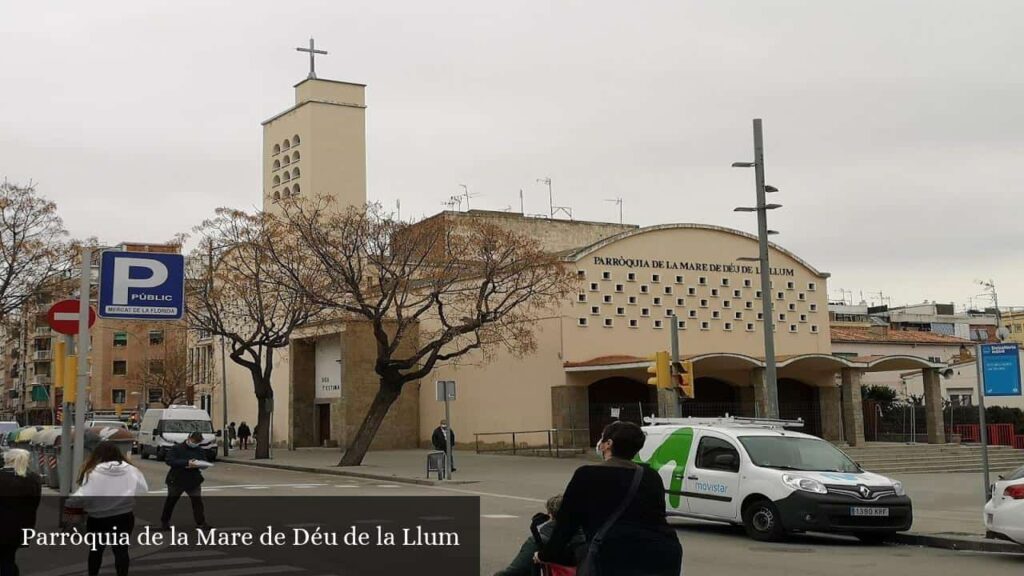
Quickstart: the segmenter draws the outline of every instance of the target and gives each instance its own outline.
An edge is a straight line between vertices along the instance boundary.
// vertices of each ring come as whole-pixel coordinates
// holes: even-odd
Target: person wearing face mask
[[[565,490],[562,504],[555,516],[556,526],[550,538],[534,557],[537,562],[557,561],[577,531],[582,528],[587,540],[587,554],[576,573],[591,576],[595,574],[622,576],[679,576],[682,568],[682,548],[675,533],[667,524],[664,483],[658,473],[647,466],[632,461],[646,442],[642,428],[632,423],[616,421],[603,430],[598,448],[603,460],[601,464],[583,466],[577,469]]]
[[[203,439],[201,432],[192,432],[184,443],[174,446],[167,454],[166,463],[170,468],[166,478],[167,496],[161,517],[161,530],[169,530],[171,517],[175,506],[183,493],[188,495],[192,509],[195,522],[200,529],[209,529],[210,527],[206,522],[204,508],[201,495],[201,486],[203,479],[200,466],[205,463],[203,450],[199,447]]]
[[[431,441],[435,450],[449,452],[449,445],[453,451],[455,444],[455,436],[454,432],[448,425],[447,420],[441,420],[439,426],[433,431]],[[452,471],[456,470],[454,463],[454,453],[451,454],[452,464]]]

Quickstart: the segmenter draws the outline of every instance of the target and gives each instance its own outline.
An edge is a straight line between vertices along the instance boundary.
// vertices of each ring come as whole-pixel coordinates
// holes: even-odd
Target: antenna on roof
[[[522,187],[519,191],[520,209],[520,213],[525,216],[524,196]]]
[[[611,202],[617,204],[619,213],[619,224],[623,224],[623,199],[620,197],[612,199],[606,199],[605,202]]]
[[[469,190],[467,185],[463,184],[458,185],[463,189],[463,193],[457,197],[461,198],[460,199],[460,205],[461,203],[461,199],[464,198],[466,203],[466,210],[468,211],[470,208],[470,198],[481,196],[478,194],[470,194]]]

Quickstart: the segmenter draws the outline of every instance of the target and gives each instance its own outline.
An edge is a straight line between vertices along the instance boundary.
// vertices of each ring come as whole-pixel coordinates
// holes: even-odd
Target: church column
[[[832,385],[818,388],[819,397],[820,415],[822,435],[824,439],[833,442],[838,442],[843,440],[842,413],[842,403],[841,388]]]
[[[928,443],[933,444],[945,444],[945,433],[940,380],[938,371],[934,369],[923,369],[922,374],[924,389],[924,397]]]
[[[843,368],[841,372],[842,383],[841,387],[842,395],[842,417],[845,440],[849,446],[858,446],[865,444],[863,414],[863,403],[861,389],[861,382],[862,372],[856,369],[848,368]]]
[[[753,368],[750,373],[750,383],[753,388],[754,404],[754,417],[763,417],[768,414],[766,395],[765,368]]]

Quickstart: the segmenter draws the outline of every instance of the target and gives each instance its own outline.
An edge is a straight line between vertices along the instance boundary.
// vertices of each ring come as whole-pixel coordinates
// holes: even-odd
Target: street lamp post
[[[753,119],[754,162],[734,162],[732,167],[753,167],[755,171],[756,206],[735,208],[737,212],[757,212],[759,253],[758,259],[762,299],[762,326],[764,334],[765,362],[766,366],[765,381],[765,405],[768,418],[779,418],[776,360],[774,346],[774,323],[769,262],[768,237],[772,232],[767,227],[767,211],[782,208],[780,204],[766,204],[766,193],[779,191],[774,187],[765,185],[764,180],[763,138],[761,119]],[[754,260],[751,258],[741,258],[741,260]]]
[[[231,439],[229,435],[228,420],[227,380],[226,367],[226,358],[224,336],[221,335],[221,368],[222,408],[222,412],[223,420],[222,424],[223,432],[223,457],[229,457],[229,447]]]

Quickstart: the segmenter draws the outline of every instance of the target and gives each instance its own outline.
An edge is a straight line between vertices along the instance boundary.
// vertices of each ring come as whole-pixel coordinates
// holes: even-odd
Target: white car
[[[992,495],[984,509],[985,530],[995,536],[1005,538],[1024,545],[1024,465],[993,484],[991,489]]]
[[[787,430],[785,422],[727,417],[711,419],[691,418],[649,420],[654,425],[643,427],[648,439],[637,458],[659,472],[666,487],[666,506],[669,514],[743,525],[748,535],[754,539],[769,541],[782,539],[787,533],[808,531],[852,534],[866,542],[879,542],[911,527],[913,519],[911,502],[900,482],[862,469],[834,445],[815,436]]]
[[[185,441],[192,432],[202,433],[203,440],[200,446],[210,461],[214,461],[217,456],[218,440],[209,415],[205,410],[189,405],[173,405],[167,408],[147,410],[142,419],[137,440],[141,459],[146,459],[150,456],[154,456],[159,460],[164,460],[167,452],[170,448]]]

